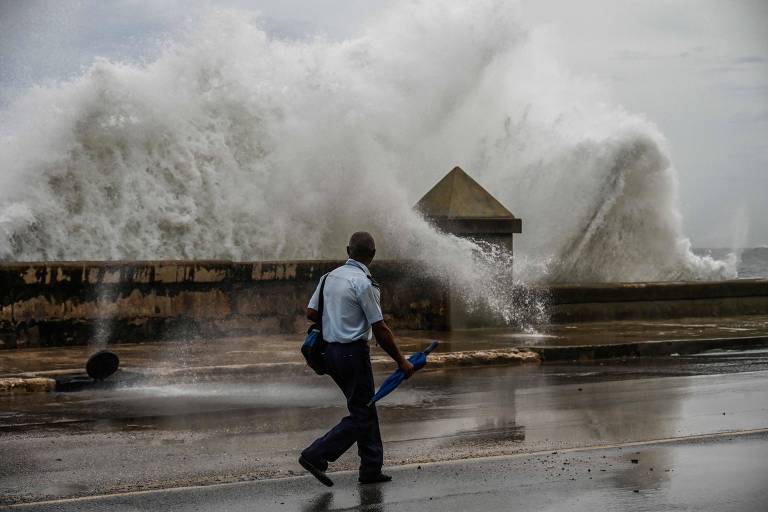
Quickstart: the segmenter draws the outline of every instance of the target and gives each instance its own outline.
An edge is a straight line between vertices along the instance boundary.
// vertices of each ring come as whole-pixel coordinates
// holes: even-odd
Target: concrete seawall
[[[768,279],[741,279],[715,282],[674,282],[587,284],[559,284],[550,287],[550,316],[553,322],[573,322],[636,319],[647,319],[767,314],[768,310]]]
[[[91,341],[135,341],[196,336],[217,337],[236,334],[301,332],[306,326],[305,316],[308,299],[321,276],[338,265],[338,261],[253,262],[245,263],[220,261],[166,262],[110,262],[8,263],[0,265],[0,348],[81,344]],[[418,263],[382,261],[373,265],[372,270],[382,284],[382,306],[388,321],[397,328],[440,330],[447,329],[446,288],[438,282],[423,277],[424,273]]]
[[[300,333],[306,325],[304,318],[306,303],[320,276],[340,263],[336,261],[250,262],[209,261],[164,261],[160,262],[114,262],[0,263],[0,348],[82,344],[94,341],[136,341],[203,336],[217,337],[246,334]],[[553,322],[570,322],[640,318],[666,318],[729,315],[768,314],[768,279],[699,283],[652,283],[573,285],[554,285],[547,288],[549,314]],[[372,264],[372,271],[382,286],[382,306],[388,321],[397,329],[442,330],[450,328],[450,292],[442,280],[425,277],[423,263],[381,260]]]

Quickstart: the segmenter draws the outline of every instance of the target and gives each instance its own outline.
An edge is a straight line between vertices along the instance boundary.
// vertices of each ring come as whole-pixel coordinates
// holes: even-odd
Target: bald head
[[[349,257],[367,265],[371,262],[376,252],[375,247],[375,243],[371,234],[367,232],[355,232],[350,239],[347,248],[347,252]]]

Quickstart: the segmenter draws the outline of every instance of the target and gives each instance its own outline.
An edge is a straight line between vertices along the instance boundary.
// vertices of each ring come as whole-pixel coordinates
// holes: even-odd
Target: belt
[[[357,340],[350,342],[340,342],[330,341],[327,343],[332,344],[337,344],[346,346],[361,345],[365,345],[369,342],[368,341],[367,339],[359,339],[361,340]]]

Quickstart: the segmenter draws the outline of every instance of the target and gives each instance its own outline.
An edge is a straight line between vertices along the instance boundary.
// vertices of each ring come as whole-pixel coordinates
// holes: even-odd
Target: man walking
[[[318,311],[320,284],[309,301],[307,316],[310,321],[317,323],[321,321],[323,338],[328,342],[325,354],[328,373],[346,396],[349,414],[327,433],[315,441],[302,452],[299,463],[325,485],[332,487],[333,483],[325,473],[329,461],[335,461],[356,442],[360,458],[359,483],[366,484],[390,481],[391,477],[382,473],[383,449],[375,404],[367,405],[375,392],[368,343],[373,333],[380,347],[395,361],[408,379],[414,372],[413,365],[405,358],[394,340],[393,334],[384,321],[380,305],[380,289],[367,270],[376,253],[374,238],[367,232],[356,232],[351,236],[347,249],[349,258],[344,265],[327,274],[325,283],[322,320]]]

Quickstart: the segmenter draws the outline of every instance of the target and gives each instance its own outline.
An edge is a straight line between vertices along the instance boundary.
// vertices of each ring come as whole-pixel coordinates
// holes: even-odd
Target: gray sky
[[[760,0],[523,0],[521,10],[534,30],[545,30],[551,36],[553,53],[576,73],[593,76],[605,83],[612,96],[606,98],[656,122],[667,137],[680,178],[680,193],[686,233],[696,246],[768,245],[768,1]],[[0,106],[33,83],[77,74],[98,55],[126,60],[151,59],[162,39],[173,32],[185,18],[206,5],[238,6],[262,11],[266,29],[282,37],[300,37],[320,33],[337,39],[356,34],[360,24],[387,6],[386,0],[221,0],[111,0],[0,0]]]

